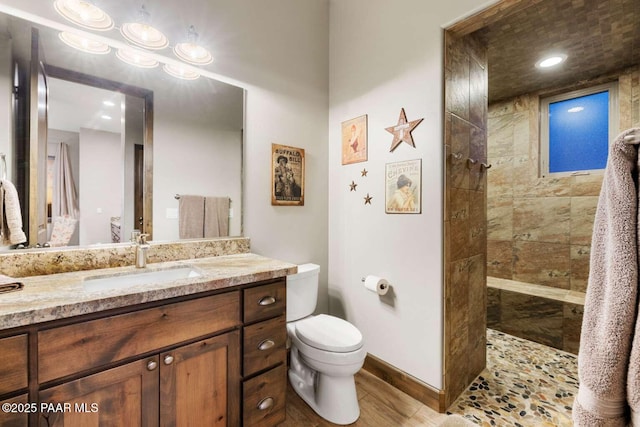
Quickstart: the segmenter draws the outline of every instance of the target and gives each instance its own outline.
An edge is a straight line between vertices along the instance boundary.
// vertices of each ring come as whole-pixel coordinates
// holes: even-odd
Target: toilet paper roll
[[[376,276],[370,275],[365,278],[364,283],[365,288],[373,292],[375,292],[379,295],[385,295],[388,291],[390,286],[387,280]]]

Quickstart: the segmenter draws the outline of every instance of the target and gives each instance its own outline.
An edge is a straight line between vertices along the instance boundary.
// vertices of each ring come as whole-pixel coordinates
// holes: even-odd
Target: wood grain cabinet
[[[91,426],[122,426],[141,427],[174,426],[217,426],[238,425],[239,409],[234,403],[238,398],[239,356],[239,331],[234,331],[222,335],[181,347],[66,383],[40,392],[40,404],[46,409],[40,412],[40,427]]]
[[[0,403],[29,403],[38,407],[35,413],[0,413],[0,426],[5,427],[118,427],[245,426],[249,427],[275,426],[285,420],[286,370],[286,283],[283,278],[264,282],[240,286],[224,291],[155,302],[15,329],[12,336],[0,339],[3,362],[0,366]]]
[[[251,288],[243,290],[244,309],[243,348],[243,425],[253,427],[274,426],[284,421],[286,416],[286,320],[286,282],[282,280],[275,283]]]
[[[27,391],[28,383],[28,334],[19,334],[17,335],[0,339],[0,396],[12,396],[14,397],[0,398],[0,405],[10,405],[1,407],[4,409],[0,412],[0,426],[7,427],[25,427],[28,425],[29,409],[25,409],[25,404],[29,402]]]

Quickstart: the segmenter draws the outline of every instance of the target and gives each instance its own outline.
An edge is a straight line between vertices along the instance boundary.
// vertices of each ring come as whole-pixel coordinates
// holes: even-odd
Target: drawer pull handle
[[[268,296],[261,298],[258,303],[261,306],[267,306],[276,303],[276,299],[272,296]]]
[[[169,354],[164,357],[163,361],[165,365],[169,365],[174,361],[174,357],[171,355]]]
[[[263,340],[258,346],[258,349],[262,351],[268,350],[269,349],[275,346],[275,342],[274,341],[270,339],[265,339],[267,340]]]
[[[258,409],[262,411],[262,410],[266,410],[272,407],[274,402],[274,400],[272,397],[268,397],[263,399],[258,403],[257,408]]]
[[[158,365],[156,361],[152,360],[149,360],[147,364],[147,369],[150,371],[152,371],[156,369]]]

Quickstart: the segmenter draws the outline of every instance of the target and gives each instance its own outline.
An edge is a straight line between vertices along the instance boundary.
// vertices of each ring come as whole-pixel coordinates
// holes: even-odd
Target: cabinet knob
[[[147,364],[147,369],[150,371],[152,371],[156,369],[158,365],[156,361],[154,360],[149,360]]]
[[[272,397],[268,397],[263,399],[258,403],[257,408],[258,409],[262,411],[268,409],[273,406],[274,402],[274,400]]]
[[[266,339],[259,343],[258,348],[259,350],[264,351],[269,349],[275,346],[275,342],[273,340],[269,339]]]
[[[258,303],[261,306],[267,306],[276,303],[276,299],[272,296],[268,296],[261,298]]]
[[[174,357],[171,355],[169,354],[164,357],[163,361],[165,365],[169,365],[174,361]]]

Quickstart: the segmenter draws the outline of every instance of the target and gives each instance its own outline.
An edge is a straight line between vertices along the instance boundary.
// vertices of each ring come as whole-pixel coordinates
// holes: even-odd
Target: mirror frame
[[[117,92],[127,95],[138,97],[143,99],[144,105],[144,112],[143,116],[144,120],[143,143],[144,156],[143,160],[144,164],[143,181],[143,223],[140,231],[149,235],[148,239],[152,241],[153,231],[152,205],[153,195],[153,91],[146,89],[74,71],[43,63],[46,78],[55,78],[72,82]]]

